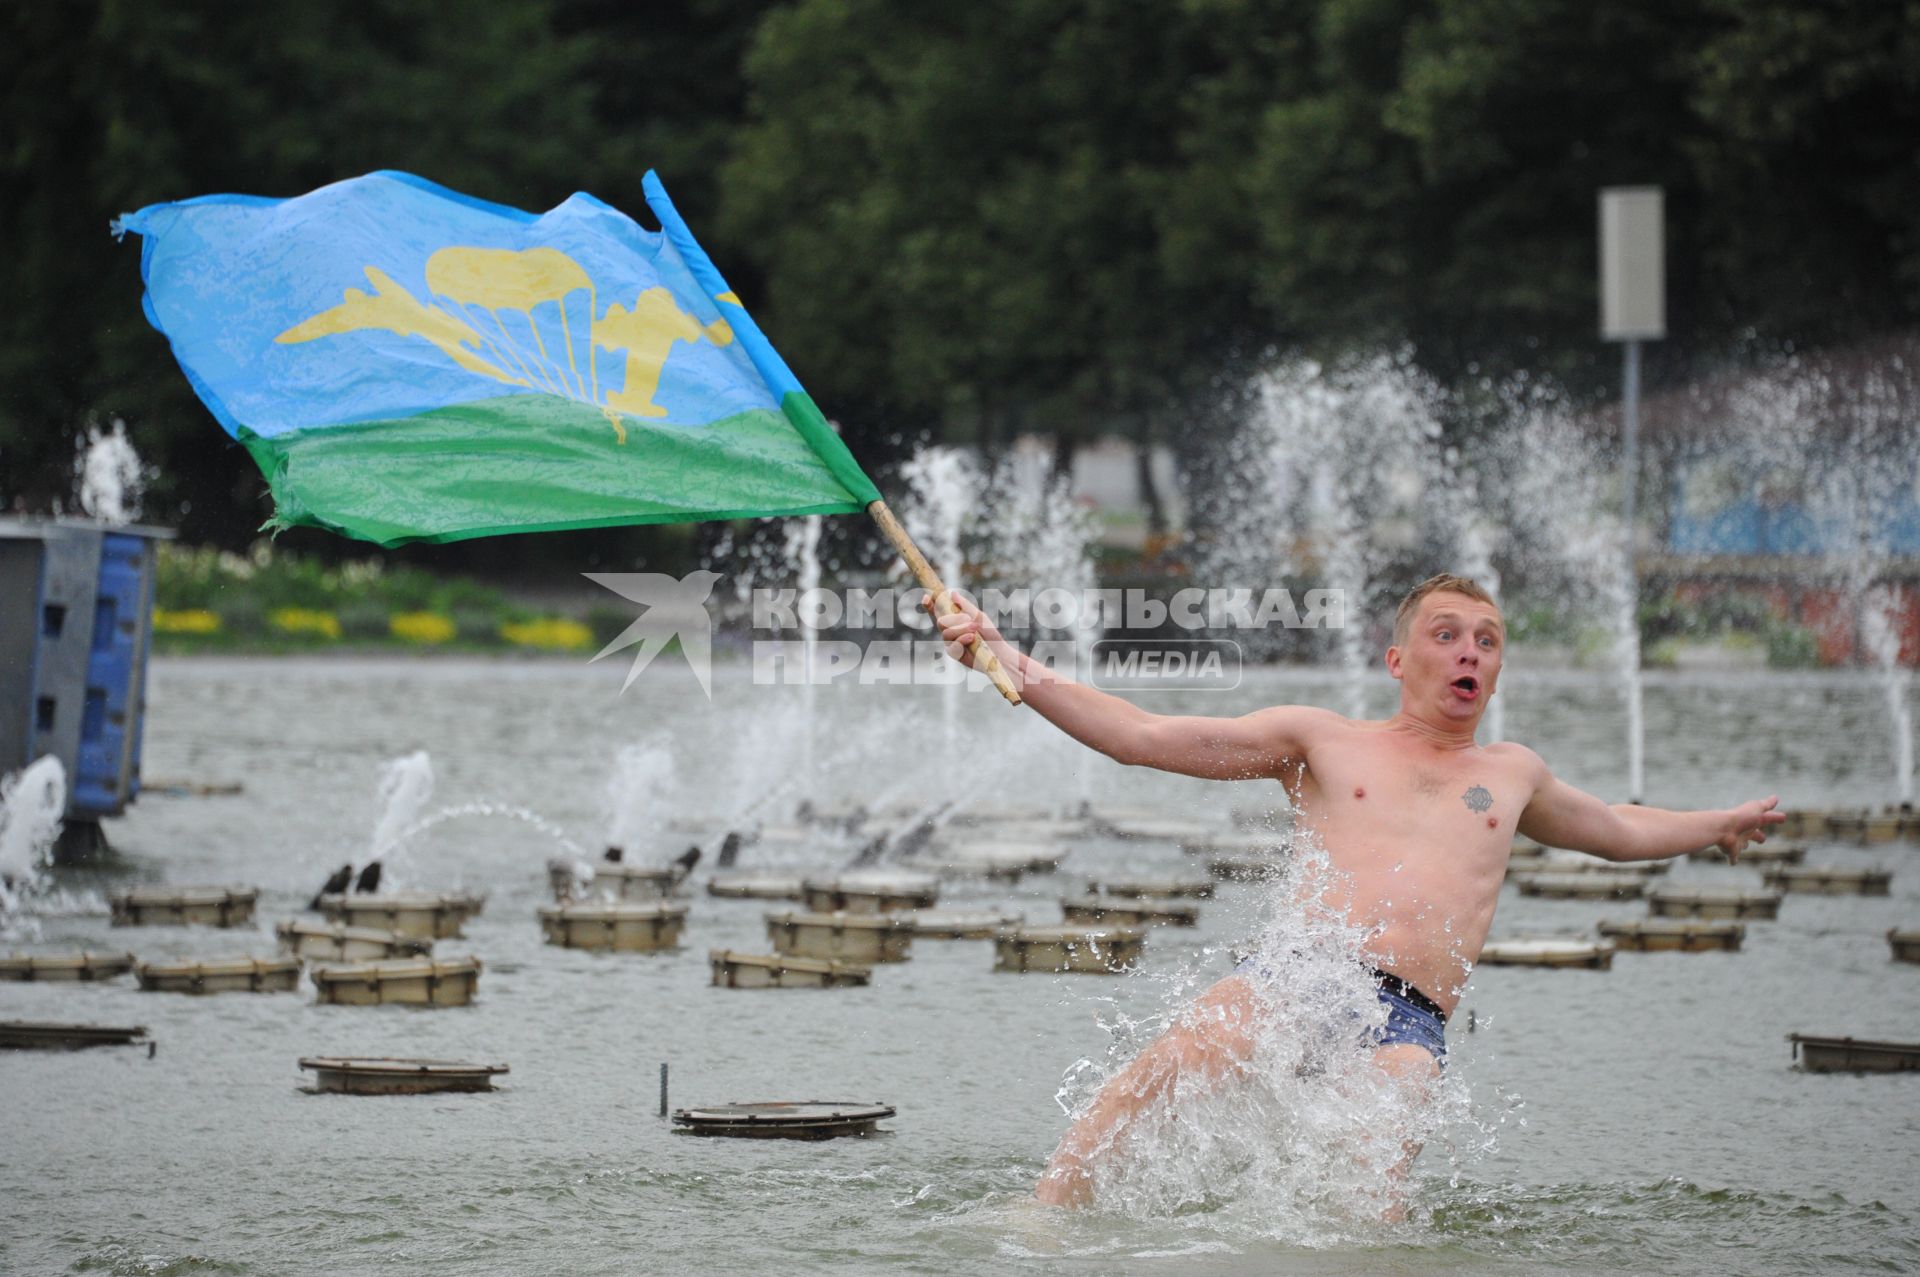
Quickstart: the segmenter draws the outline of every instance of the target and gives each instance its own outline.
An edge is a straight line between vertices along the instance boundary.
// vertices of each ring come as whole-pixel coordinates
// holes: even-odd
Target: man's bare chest
[[[1306,783],[1312,805],[1343,824],[1356,822],[1400,829],[1426,829],[1452,836],[1502,841],[1510,837],[1529,798],[1518,770],[1478,749],[1437,757],[1431,752],[1381,747],[1365,740],[1351,744],[1333,744],[1309,756]]]

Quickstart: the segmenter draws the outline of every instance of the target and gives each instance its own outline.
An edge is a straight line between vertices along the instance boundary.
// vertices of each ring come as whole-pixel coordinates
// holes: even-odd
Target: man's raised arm
[[[1301,707],[1274,707],[1234,718],[1158,715],[1048,669],[1009,644],[973,603],[955,596],[960,611],[938,619],[948,656],[970,666],[965,644],[977,632],[1021,690],[1025,704],[1078,741],[1126,765],[1147,766],[1200,778],[1234,780],[1277,778],[1290,761],[1304,757],[1303,737],[1317,718],[1332,718],[1326,711]]]
[[[1752,801],[1727,810],[1675,811],[1629,804],[1610,805],[1554,777],[1542,761],[1535,791],[1518,824],[1518,832],[1546,845],[1584,852],[1617,862],[1668,858],[1716,845],[1733,861],[1750,842],[1766,842],[1766,827],[1784,822],[1786,814],[1776,811],[1777,797]]]

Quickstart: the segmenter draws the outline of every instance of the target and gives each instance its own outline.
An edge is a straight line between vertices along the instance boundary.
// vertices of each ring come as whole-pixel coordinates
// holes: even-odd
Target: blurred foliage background
[[[1667,189],[1670,339],[1650,349],[1656,388],[1758,345],[1820,346],[1913,325],[1920,289],[1920,2],[1875,0],[989,0],[950,6],[894,0],[693,0],[653,6],[606,0],[379,0],[300,6],[72,0],[0,7],[0,184],[0,505],[30,512],[70,503],[75,436],[119,416],[155,472],[145,512],[195,543],[245,547],[268,512],[263,482],[197,402],[141,310],[137,245],[107,235],[110,218],[148,203],[223,191],[285,196],[377,168],[402,168],[487,199],[544,210],[579,188],[636,211],[644,171],[654,167],[756,316],[871,468],[927,437],[997,448],[1021,432],[1049,436],[1064,461],[1079,441],[1104,432],[1180,444],[1254,364],[1280,351],[1400,348],[1449,386],[1522,368],[1551,374],[1587,398],[1613,387],[1618,354],[1596,341],[1595,190],[1651,182]],[[671,560],[703,533],[682,527],[413,547],[408,559],[470,570]],[[295,533],[292,547],[335,556],[354,547]]]

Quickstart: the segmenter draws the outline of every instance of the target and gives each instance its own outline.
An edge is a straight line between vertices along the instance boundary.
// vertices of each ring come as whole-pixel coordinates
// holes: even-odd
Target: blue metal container
[[[68,780],[67,821],[92,822],[121,813],[139,792],[140,747],[158,539],[171,533],[144,527],[110,527],[86,521],[0,519],[0,774],[11,773],[50,753],[62,761]]]

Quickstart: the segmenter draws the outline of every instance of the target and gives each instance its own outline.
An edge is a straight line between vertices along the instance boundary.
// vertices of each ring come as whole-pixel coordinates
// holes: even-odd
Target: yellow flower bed
[[[341,636],[341,625],[337,616],[330,612],[300,608],[288,607],[275,610],[269,616],[269,623],[277,630],[284,634],[296,636],[312,636],[330,640],[338,640]]]
[[[529,622],[501,624],[499,632],[504,641],[519,646],[551,650],[574,650],[591,646],[593,639],[591,628],[581,622],[561,617],[544,617]]]
[[[205,635],[218,632],[221,627],[220,617],[212,611],[203,609],[170,610],[155,608],[152,613],[152,627],[154,632],[160,634],[180,634]]]
[[[455,624],[450,618],[432,612],[413,612],[393,615],[389,620],[389,631],[396,638],[413,643],[430,645],[444,643],[454,638],[457,631]]]

